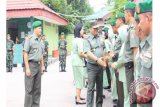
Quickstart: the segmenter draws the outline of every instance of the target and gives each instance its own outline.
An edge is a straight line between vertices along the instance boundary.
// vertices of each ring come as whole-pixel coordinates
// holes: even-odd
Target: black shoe
[[[113,103],[116,104],[117,104],[118,100],[117,99],[113,99]]]
[[[108,86],[106,87],[103,88],[105,89],[110,89],[112,87]]]
[[[80,100],[85,100],[85,98],[80,98]],[[75,101],[77,99],[76,95],[75,97]]]
[[[102,98],[105,99],[105,95],[102,95]]]
[[[111,89],[106,90],[109,92],[111,92]]]
[[[76,101],[76,105],[81,104],[86,104],[86,102],[80,101]]]
[[[117,104],[114,104],[113,107],[117,107]]]

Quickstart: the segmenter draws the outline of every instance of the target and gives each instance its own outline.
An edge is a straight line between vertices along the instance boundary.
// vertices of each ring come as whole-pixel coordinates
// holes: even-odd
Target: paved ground
[[[42,88],[41,103],[41,107],[77,107],[75,104],[74,95],[75,97],[75,88],[73,84],[73,76],[70,57],[69,55],[67,58],[67,72],[59,72],[58,61],[48,67],[48,72],[43,75],[42,80]],[[7,73],[7,79],[6,77],[7,85],[7,107],[23,107],[24,101],[24,76],[23,69],[19,67],[15,68],[14,68],[12,73]],[[103,107],[113,107],[111,97],[111,93],[107,92],[109,91],[104,90],[104,95],[105,93],[106,97],[104,100]],[[85,87],[82,91],[82,97],[86,97],[86,93],[87,89]],[[86,107],[86,105],[77,105],[80,107]]]

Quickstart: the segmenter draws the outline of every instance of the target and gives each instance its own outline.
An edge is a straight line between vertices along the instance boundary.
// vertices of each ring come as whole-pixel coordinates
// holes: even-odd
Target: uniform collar
[[[34,34],[33,33],[33,38],[36,40],[40,41],[40,37],[38,37]]]
[[[140,43],[140,48],[144,48],[143,47],[145,44],[145,40],[142,40]]]
[[[94,36],[94,35],[90,33],[90,35],[91,39],[98,38],[98,34],[97,36]]]

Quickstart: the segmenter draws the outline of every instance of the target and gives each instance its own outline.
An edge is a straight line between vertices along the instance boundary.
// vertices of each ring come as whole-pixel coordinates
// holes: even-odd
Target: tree
[[[117,10],[115,11],[113,11],[112,16],[112,18],[115,18],[116,14],[120,12],[124,12],[124,7],[125,3],[129,0],[114,0],[114,6],[113,10]]]
[[[56,12],[58,13],[62,13],[61,15],[67,19],[69,23],[67,26],[60,26],[59,29],[59,33],[61,32],[65,32],[66,34],[69,33],[73,33],[75,24],[80,21],[82,17],[78,17],[80,16],[84,16],[89,15],[93,13],[93,10],[87,1],[88,0],[41,0],[41,1]]]

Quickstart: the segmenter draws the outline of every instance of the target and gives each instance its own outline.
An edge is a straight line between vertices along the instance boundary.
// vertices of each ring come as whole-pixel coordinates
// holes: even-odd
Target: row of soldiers
[[[103,99],[102,100],[103,90],[103,76],[106,72],[107,76],[108,84],[109,88],[111,87],[112,98],[114,102],[117,100],[116,106],[121,107],[138,107],[136,106],[145,107],[152,107],[152,100],[154,96],[154,88],[151,82],[147,81],[148,82],[140,81],[140,85],[136,86],[136,84],[131,84],[139,78],[152,78],[152,0],[151,0],[141,2],[137,5],[133,2],[128,1],[125,5],[124,12],[120,12],[116,14],[116,19],[110,19],[105,21],[105,25],[102,31],[98,32],[100,29],[100,27],[94,23],[90,23],[90,32],[85,39],[84,35],[84,31],[81,25],[78,29],[79,34],[75,36],[73,48],[72,63],[73,69],[74,75],[75,84],[76,88],[76,104],[85,104],[85,102],[82,102],[83,98],[81,98],[80,93],[83,86],[82,83],[82,74],[84,63],[82,62],[84,58],[87,59],[87,76],[88,80],[87,101],[87,107],[93,107],[94,97],[95,83],[96,85],[96,107],[102,107]],[[79,38],[83,38],[83,40]]]

